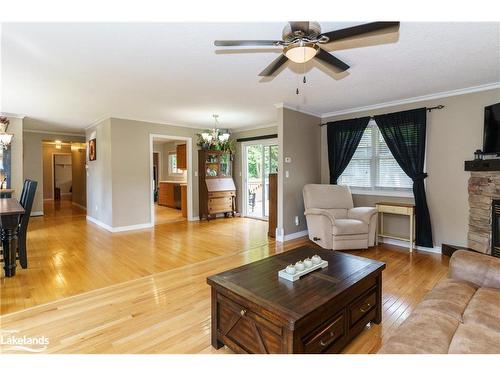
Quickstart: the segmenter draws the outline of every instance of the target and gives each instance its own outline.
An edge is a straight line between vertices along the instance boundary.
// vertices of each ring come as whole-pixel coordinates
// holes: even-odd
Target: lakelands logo
[[[0,330],[0,352],[17,351],[23,351],[37,353],[42,352],[48,348],[49,342],[49,338],[45,336],[38,336],[16,335],[20,331],[14,330]]]

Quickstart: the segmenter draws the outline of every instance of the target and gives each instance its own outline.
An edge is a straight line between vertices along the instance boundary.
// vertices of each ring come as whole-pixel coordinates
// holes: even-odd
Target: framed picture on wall
[[[90,139],[88,143],[89,145],[89,161],[93,161],[96,160],[96,139],[94,138],[95,139]]]

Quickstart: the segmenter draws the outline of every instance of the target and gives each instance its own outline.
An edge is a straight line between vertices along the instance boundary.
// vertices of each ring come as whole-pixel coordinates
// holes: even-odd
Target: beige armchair
[[[339,250],[352,249],[364,249],[375,245],[375,241],[377,221],[376,208],[372,207],[353,207],[353,201],[349,187],[340,185],[314,184],[304,185],[303,193],[305,212],[310,240],[327,249]]]

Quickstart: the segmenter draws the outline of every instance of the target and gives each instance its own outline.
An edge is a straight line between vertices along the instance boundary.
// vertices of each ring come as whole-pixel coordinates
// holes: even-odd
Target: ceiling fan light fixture
[[[284,49],[284,53],[288,59],[296,63],[304,63],[310,60],[315,57],[319,48],[316,44],[312,43],[307,43],[301,42],[301,43],[288,46]]]

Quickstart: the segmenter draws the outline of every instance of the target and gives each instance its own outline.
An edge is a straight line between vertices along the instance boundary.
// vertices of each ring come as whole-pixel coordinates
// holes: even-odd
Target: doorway
[[[153,225],[157,225],[189,220],[192,220],[191,164],[192,156],[192,138],[164,135],[150,134],[150,170],[151,192],[151,220]]]
[[[243,212],[244,216],[265,220],[267,220],[269,215],[269,174],[277,172],[278,164],[278,148],[277,139],[264,140],[247,142],[242,144],[243,152],[243,164],[242,168],[243,172]]]

